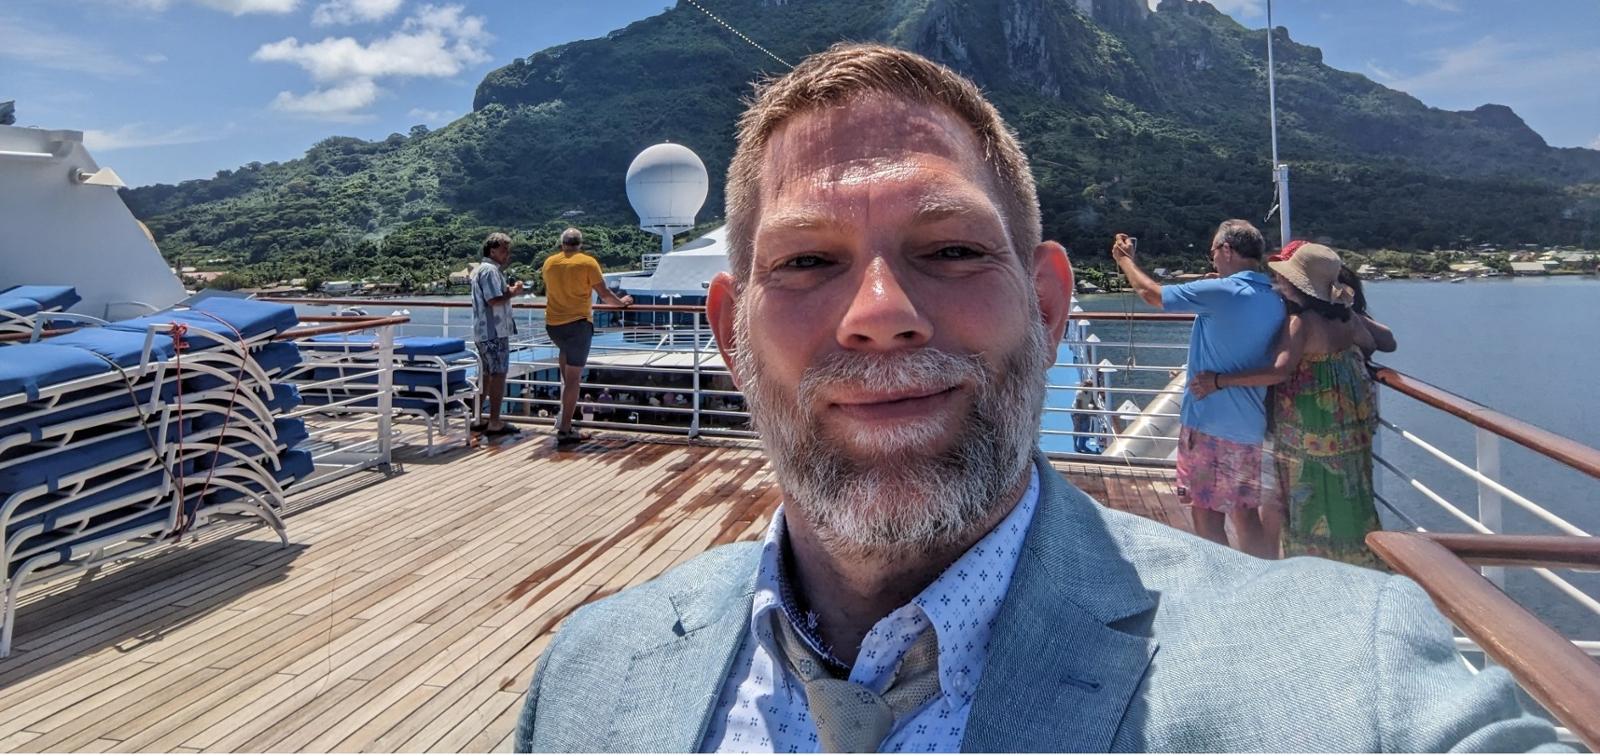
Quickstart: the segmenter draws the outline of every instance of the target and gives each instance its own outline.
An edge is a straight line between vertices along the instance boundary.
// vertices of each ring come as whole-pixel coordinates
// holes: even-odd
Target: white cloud
[[[358,78],[330,86],[316,89],[305,94],[298,95],[288,91],[280,91],[272,103],[273,108],[286,112],[336,120],[358,120],[362,116],[357,112],[377,101],[380,90],[372,79]]]
[[[486,62],[490,59],[485,49],[484,20],[480,17],[461,15],[461,6],[426,6],[419,15],[408,18],[400,30],[387,37],[363,44],[350,37],[326,38],[316,43],[302,43],[294,37],[263,45],[251,56],[256,61],[293,63],[302,67],[316,80],[324,82],[356,78],[373,78],[387,76],[444,77],[458,75],[467,65]]]
[[[364,44],[351,37],[329,37],[317,42],[303,43],[294,37],[263,45],[251,56],[254,61],[291,63],[304,69],[319,86],[315,91],[302,95],[280,92],[273,106],[281,110],[330,117],[350,118],[375,101],[382,92],[381,78],[445,78],[455,76],[470,66],[491,60],[485,48],[490,39],[482,17],[465,15],[460,5],[435,6],[427,5],[405,20],[399,29],[386,36]]]
[[[1593,141],[1586,146],[1590,149],[1600,150],[1600,135],[1597,135]]]
[[[13,59],[26,66],[85,74],[108,78],[128,76],[140,73],[143,69],[137,64],[108,49],[102,44],[48,27],[32,24],[21,18],[0,13],[0,59]]]
[[[1486,35],[1470,44],[1439,49],[1425,55],[1430,65],[1422,71],[1409,75],[1396,76],[1385,82],[1387,86],[1407,92],[1436,106],[1451,108],[1473,108],[1488,101],[1510,105],[1557,104],[1570,101],[1576,92],[1592,90],[1593,82],[1600,79],[1600,55],[1593,49],[1555,50],[1532,41],[1507,41]]]
[[[399,10],[404,0],[328,0],[317,7],[312,14],[312,24],[318,26],[381,21]]]
[[[165,130],[153,130],[140,123],[131,123],[112,130],[89,129],[84,131],[84,145],[94,152],[108,152],[125,149],[198,143],[222,138],[222,133],[208,132],[192,125]]]
[[[147,63],[154,64],[158,64],[166,62],[168,58],[164,53],[149,53],[141,56],[141,59]]]
[[[1379,66],[1376,61],[1368,60],[1366,63],[1366,68],[1373,76],[1376,79],[1383,82],[1391,82],[1400,78],[1398,75],[1387,69]]]
[[[1461,9],[1455,0],[1403,0],[1408,4],[1414,6],[1434,9],[1449,12],[1460,12]]]
[[[417,119],[426,124],[437,124],[448,123],[461,115],[455,111],[442,109],[438,110],[431,110],[413,107],[408,112],[408,116]]]

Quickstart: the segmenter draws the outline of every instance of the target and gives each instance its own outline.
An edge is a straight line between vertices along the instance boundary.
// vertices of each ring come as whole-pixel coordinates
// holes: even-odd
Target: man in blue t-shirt
[[[1266,430],[1265,389],[1253,386],[1221,389],[1200,400],[1186,391],[1182,405],[1177,474],[1179,500],[1191,507],[1196,534],[1226,545],[1225,520],[1233,520],[1240,550],[1266,558],[1276,557],[1279,518],[1273,504],[1263,507],[1265,474],[1270,469],[1263,452]],[[1261,270],[1265,248],[1263,235],[1246,220],[1227,220],[1219,226],[1209,250],[1218,277],[1172,286],[1161,286],[1142,271],[1134,259],[1134,246],[1126,234],[1118,234],[1111,254],[1137,294],[1149,304],[1163,311],[1196,313],[1189,349],[1189,374],[1251,370],[1272,365],[1272,346],[1286,316],[1282,299],[1273,291],[1271,278]]]

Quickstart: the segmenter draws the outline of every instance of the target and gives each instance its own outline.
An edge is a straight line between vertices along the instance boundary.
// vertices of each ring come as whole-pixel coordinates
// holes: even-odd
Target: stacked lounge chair
[[[104,325],[106,321],[65,311],[82,300],[73,287],[60,285],[22,285],[0,290],[0,334],[27,334],[31,340],[37,341],[46,327],[69,327],[86,324]]]
[[[391,406],[393,415],[417,417],[423,421],[427,435],[426,453],[437,452],[436,440],[452,438],[451,424],[459,421],[458,435],[464,438],[473,415],[476,390],[469,371],[478,363],[461,338],[415,337],[396,338],[393,349]],[[373,412],[378,409],[379,357],[377,338],[369,334],[331,334],[303,340],[299,345],[308,357],[291,379],[297,383],[304,403],[324,406],[329,413]]]
[[[311,455],[295,447],[307,438],[303,422],[280,418],[299,401],[293,386],[277,382],[299,365],[299,351],[292,343],[271,340],[298,323],[292,307],[247,300],[212,298],[191,306],[21,344],[0,347],[0,525],[5,596],[0,656],[9,655],[18,595],[27,585],[74,571],[88,570],[170,542],[197,529],[243,517],[262,521],[288,543],[281,516],[285,485],[313,473]]]

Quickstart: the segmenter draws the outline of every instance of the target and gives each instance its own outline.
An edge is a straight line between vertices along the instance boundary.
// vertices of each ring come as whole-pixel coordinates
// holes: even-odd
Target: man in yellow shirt
[[[560,249],[544,261],[542,272],[546,290],[546,331],[558,349],[562,380],[561,411],[557,424],[557,443],[573,443],[587,438],[573,430],[572,424],[578,399],[583,368],[586,364],[594,332],[592,317],[592,294],[597,294],[608,304],[626,308],[634,302],[631,296],[619,297],[606,286],[598,262],[591,256],[582,252],[582,234],[577,228],[568,228],[562,233]]]

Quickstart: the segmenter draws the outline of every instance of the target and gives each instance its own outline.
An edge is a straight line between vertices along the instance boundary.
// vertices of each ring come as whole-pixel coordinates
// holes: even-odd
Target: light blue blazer
[[[1456,656],[1449,627],[1417,585],[1406,579],[1316,559],[1261,561],[1146,519],[1104,508],[1056,474],[1041,457],[1041,498],[993,637],[991,657],[973,701],[963,751],[1275,751],[1406,752],[1562,750],[1550,724],[1523,711],[1509,677],[1497,667],[1473,676]],[[576,611],[545,652],[531,685],[515,739],[519,752],[689,752],[699,748],[730,664],[748,629],[759,545],[745,542],[713,550],[648,583]]]

